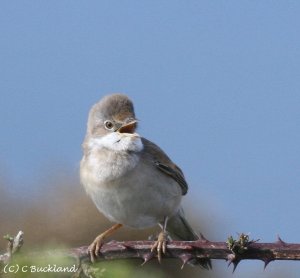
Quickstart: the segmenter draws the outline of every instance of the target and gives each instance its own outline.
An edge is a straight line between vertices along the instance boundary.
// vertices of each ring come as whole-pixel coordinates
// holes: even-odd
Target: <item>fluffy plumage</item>
[[[194,240],[198,238],[184,217],[180,203],[183,195],[187,193],[188,187],[182,171],[157,145],[135,133],[136,123],[133,104],[126,95],[115,94],[105,97],[91,108],[89,115],[86,136],[83,145],[84,154],[81,161],[80,170],[81,182],[99,210],[109,219],[114,222],[134,228],[140,229],[163,223],[166,219],[170,219],[167,229],[174,238],[185,240]],[[92,254],[98,247],[103,237],[99,236],[91,246]],[[202,258],[198,263],[207,269],[210,265],[210,261]]]

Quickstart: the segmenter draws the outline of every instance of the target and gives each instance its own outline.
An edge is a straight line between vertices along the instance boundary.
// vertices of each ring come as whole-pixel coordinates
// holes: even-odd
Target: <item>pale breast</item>
[[[173,214],[178,210],[182,196],[180,186],[171,178],[147,164],[145,165],[142,160],[136,166],[119,177],[115,176],[115,179],[102,182],[101,185],[96,187],[91,184],[86,184],[87,191],[100,211],[108,218],[112,221],[126,225],[135,228],[142,228],[154,226],[159,222],[163,220],[165,216],[169,216]]]
[[[97,188],[106,186],[110,182],[120,178],[128,172],[135,168],[138,163],[140,158],[139,154],[143,147],[140,136],[137,134],[127,134],[112,133],[100,138],[88,137],[83,144],[86,146],[84,150],[84,155],[81,161],[80,168],[80,174],[81,182],[85,188],[88,194]]]
[[[143,228],[152,226],[163,220],[165,216],[170,216],[178,211],[182,195],[181,189],[177,182],[172,178],[156,168],[153,161],[141,155],[142,149],[139,143],[140,138],[131,137],[133,144],[127,147],[127,152],[122,149],[129,141],[124,141],[122,146],[112,147],[120,141],[113,141],[116,143],[109,143],[105,142],[105,147],[100,147],[103,142],[94,141],[82,159],[80,172],[81,182],[99,210],[108,218],[112,221],[136,228]]]
[[[81,167],[80,171],[81,181],[86,190],[88,194],[92,191],[100,187],[104,187],[108,186],[110,182],[118,179],[130,171],[135,168],[139,161],[139,156],[133,153],[129,155],[128,153],[123,152],[99,151],[92,151],[88,156],[84,156],[81,162]]]

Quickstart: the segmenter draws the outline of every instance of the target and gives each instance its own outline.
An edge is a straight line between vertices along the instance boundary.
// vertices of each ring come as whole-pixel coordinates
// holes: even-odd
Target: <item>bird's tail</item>
[[[175,240],[194,241],[199,239],[199,237],[194,231],[189,224],[185,218],[184,213],[182,208],[180,208],[178,212],[168,220],[167,227],[167,231],[172,239]],[[200,258],[202,259],[194,259],[188,262],[193,265],[198,265],[208,270],[212,268],[211,261],[210,259]]]

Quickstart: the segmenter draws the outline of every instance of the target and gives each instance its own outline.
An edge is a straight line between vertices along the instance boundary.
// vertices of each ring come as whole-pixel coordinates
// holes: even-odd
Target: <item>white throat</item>
[[[90,138],[89,143],[89,147],[93,149],[107,149],[112,150],[118,152],[127,151],[136,152],[140,152],[143,148],[143,144],[139,135],[135,133],[133,134],[126,133],[112,132],[102,137]]]
[[[88,155],[83,157],[81,164],[81,179],[86,189],[89,194],[98,188],[98,187],[89,186],[95,182],[98,184],[105,184],[116,180],[125,175],[134,168],[135,168],[139,161],[140,157],[139,152],[143,151],[143,144],[141,138],[138,134],[132,134],[113,132],[101,137],[90,137],[87,143],[89,150]]]

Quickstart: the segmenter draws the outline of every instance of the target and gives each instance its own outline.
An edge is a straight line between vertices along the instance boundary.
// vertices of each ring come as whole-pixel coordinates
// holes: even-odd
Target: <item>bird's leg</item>
[[[121,224],[115,224],[110,228],[99,235],[98,235],[90,245],[88,248],[88,252],[90,256],[92,262],[95,262],[96,258],[97,256],[98,258],[99,251],[103,243],[104,238],[105,238],[113,233],[118,229],[124,225]]]
[[[157,254],[159,263],[161,263],[162,253],[165,254],[166,252],[166,245],[168,237],[167,231],[166,230],[168,219],[168,217],[165,217],[164,219],[163,228],[161,232],[159,234],[157,240],[154,244],[151,249],[151,253],[152,252],[156,249],[157,250]]]

